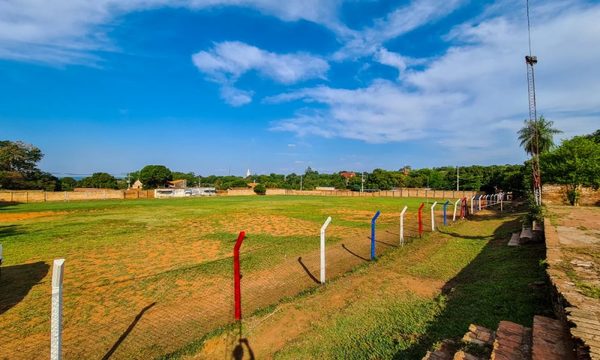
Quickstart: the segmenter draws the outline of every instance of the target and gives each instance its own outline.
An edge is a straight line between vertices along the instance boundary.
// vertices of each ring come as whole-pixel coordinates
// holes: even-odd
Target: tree
[[[162,165],[148,165],[141,169],[139,174],[139,178],[143,185],[144,189],[152,189],[166,186],[168,181],[172,180],[172,174],[170,170],[166,167]]]
[[[577,136],[571,139],[563,141],[559,147],[543,156],[543,168],[548,178],[554,183],[566,185],[567,189],[567,197],[572,205],[577,205],[579,198],[582,186],[590,186],[596,188],[600,188],[600,143],[595,142],[591,138],[582,136]]]
[[[265,185],[261,184],[257,184],[254,188],[254,192],[258,195],[266,195],[266,191],[267,189]]]
[[[42,159],[43,155],[40,149],[30,144],[19,141],[14,142],[10,141],[0,141],[0,171],[13,172],[17,172],[25,175],[37,171],[36,164]]]
[[[60,184],[61,190],[66,191],[72,191],[77,185],[77,180],[71,177],[64,177],[60,179]]]
[[[198,183],[198,176],[197,176],[192,172],[185,173],[181,172],[172,172],[172,177],[174,180],[181,179],[185,179],[188,187],[193,187],[197,185]]]
[[[541,204],[541,179],[540,162],[539,158],[540,154],[547,152],[554,147],[553,136],[562,132],[553,127],[553,122],[547,120],[541,115],[539,119],[531,120],[525,120],[525,126],[518,132],[520,144],[528,154],[532,156],[532,172],[535,202],[539,205]]]
[[[89,177],[87,177],[81,180],[78,185],[85,188],[94,188],[113,189],[118,189],[117,181],[115,177],[107,173],[103,172],[98,172],[93,174]]]
[[[9,189],[42,189],[52,191],[58,189],[58,179],[50,174],[45,172],[40,171],[37,167],[37,163],[43,158],[43,154],[40,149],[32,145],[19,141],[11,141],[5,140],[0,142],[0,188]]]

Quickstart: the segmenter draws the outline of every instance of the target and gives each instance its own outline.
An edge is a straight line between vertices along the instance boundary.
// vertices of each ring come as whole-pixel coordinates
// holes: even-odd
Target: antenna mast
[[[531,24],[530,17],[529,0],[526,0],[526,7],[528,34],[529,55],[525,56],[527,70],[528,90],[529,112],[529,124],[532,128],[533,143],[532,156],[532,164],[533,186],[535,201],[537,205],[541,205],[541,179],[539,159],[539,141],[538,126],[536,125],[537,117],[535,83],[534,65],[538,63],[537,56],[532,55],[531,34]]]

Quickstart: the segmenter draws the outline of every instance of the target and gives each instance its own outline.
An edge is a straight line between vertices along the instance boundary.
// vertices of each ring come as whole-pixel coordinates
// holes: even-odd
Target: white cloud
[[[325,105],[324,109],[317,111],[299,111],[296,116],[274,123],[273,129],[294,132],[300,136],[311,135],[357,139],[369,142],[386,142],[412,140],[425,137],[444,146],[472,147],[481,149],[477,155],[481,158],[492,156],[505,146],[511,146],[512,155],[520,151],[513,143],[514,131],[527,115],[527,89],[524,56],[527,51],[526,25],[523,18],[508,15],[486,19],[477,25],[469,24],[458,27],[452,32],[450,38],[457,43],[442,56],[428,63],[423,70],[405,70],[400,82],[377,80],[366,88],[352,89],[336,89],[328,87],[317,87],[271,97],[268,101],[277,102],[300,100]],[[600,38],[600,5],[583,5],[571,1],[571,6],[564,8],[559,17],[551,12],[536,12],[534,51],[540,61],[536,68],[536,83],[538,92],[538,112],[555,121],[558,128],[570,129],[577,128],[580,133],[593,130],[599,123],[600,98],[592,94],[600,94],[600,66],[600,49],[597,45]],[[399,61],[396,67],[403,67]]]
[[[337,60],[344,60],[350,58],[358,58],[376,53],[386,41],[395,38],[448,15],[465,3],[465,0],[448,0],[444,1],[434,0],[412,0],[410,4],[399,8],[391,12],[383,18],[375,20],[373,26],[347,34],[343,34],[346,38],[345,45],[332,56]]]
[[[348,30],[336,19],[340,0],[311,0],[291,1],[269,0],[128,0],[1,0],[0,5],[0,58],[24,61],[32,61],[56,64],[81,63],[88,63],[99,60],[92,55],[94,51],[116,50],[106,35],[113,21],[119,16],[132,12],[164,7],[183,7],[193,10],[199,10],[216,7],[235,6],[255,9],[266,15],[274,16],[286,21],[305,20],[325,25],[340,34]]]
[[[242,105],[251,101],[251,93],[233,89],[233,84],[244,74],[250,71],[254,71],[281,84],[291,84],[301,81],[316,78],[324,79],[329,66],[326,61],[318,57],[302,53],[292,54],[278,54],[266,51],[241,42],[223,42],[215,44],[213,49],[196,53],[192,57],[194,65],[211,80],[223,85],[222,95],[231,105]]]

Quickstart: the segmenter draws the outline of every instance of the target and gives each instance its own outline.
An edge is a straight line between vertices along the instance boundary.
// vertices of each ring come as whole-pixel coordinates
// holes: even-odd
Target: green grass
[[[242,252],[245,274],[276,267],[285,257],[317,249],[318,229],[327,216],[334,216],[333,225],[350,229],[369,228],[369,214],[381,209],[380,229],[396,229],[398,213],[405,204],[414,215],[421,199],[377,198],[357,198],[268,196],[264,197],[225,197],[193,199],[71,202],[22,204],[0,207],[0,214],[31,212],[66,212],[62,215],[0,223],[0,239],[5,251],[4,267],[16,269],[25,263],[23,270],[14,270],[13,275],[0,277],[0,307],[9,301],[7,294],[23,293],[22,306],[0,315],[17,334],[31,335],[47,331],[48,290],[52,259],[62,257],[68,258],[65,282],[70,288],[65,293],[66,306],[77,303],[89,288],[101,289],[94,303],[79,307],[80,313],[70,319],[70,325],[85,325],[93,315],[95,307],[102,307],[107,315],[112,314],[111,307],[134,308],[139,304],[129,301],[128,294],[164,302],[175,301],[192,293],[195,283],[230,281],[231,265],[230,253],[237,235],[227,224],[240,215],[279,216],[307,221],[315,226],[315,235],[274,236],[268,233],[249,233]],[[394,250],[374,263],[359,266],[344,276],[378,276],[372,272],[375,267],[394,267],[407,276],[448,283],[448,293],[428,299],[405,292],[370,297],[364,296],[332,317],[320,319],[310,334],[276,354],[282,358],[419,358],[435,343],[445,338],[461,337],[471,322],[494,328],[502,318],[530,325],[533,314],[548,311],[543,291],[529,288],[527,284],[544,279],[543,268],[538,265],[544,254],[542,246],[510,248],[500,243],[518,225],[511,220],[483,219],[443,229],[443,234],[425,238],[404,248]],[[279,302],[301,301],[335,287],[335,282],[325,288],[313,287],[295,296],[284,298]],[[210,258],[199,260],[189,252],[204,250],[190,246],[198,242],[215,245],[217,250]],[[205,340],[228,330],[227,326],[203,337],[173,355],[196,352]],[[426,248],[427,254],[410,263],[394,260],[409,258],[412,251]],[[107,289],[122,297],[116,302],[110,302],[102,290]],[[171,262],[152,264],[163,255],[177,255]],[[274,304],[254,312],[256,317],[271,313]],[[338,242],[344,240],[331,235],[327,242]],[[362,216],[341,218],[355,211]],[[180,286],[179,281],[187,282],[190,287]]]
[[[407,273],[417,277],[438,279],[446,281],[444,294],[430,299],[417,297],[408,293],[395,294],[383,298],[379,295],[356,302],[332,318],[322,320],[312,328],[310,332],[277,353],[277,358],[286,359],[302,358],[311,359],[419,359],[437,343],[446,338],[460,339],[472,322],[495,330],[500,320],[510,320],[530,327],[535,314],[550,315],[551,311],[547,287],[531,287],[534,283],[545,280],[544,267],[539,264],[544,257],[543,245],[536,245],[513,248],[506,247],[506,234],[519,223],[508,221],[487,221],[465,224],[451,237],[444,235],[433,237],[432,241],[443,241],[442,245],[434,249],[426,260],[407,269]],[[375,269],[371,269],[363,276],[377,276]],[[400,266],[397,262],[389,260],[389,266]],[[398,256],[392,253],[388,257]]]

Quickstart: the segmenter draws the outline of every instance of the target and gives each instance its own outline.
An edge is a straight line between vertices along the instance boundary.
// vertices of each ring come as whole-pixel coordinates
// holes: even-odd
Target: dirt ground
[[[31,219],[42,217],[49,217],[63,215],[68,212],[62,212],[46,211],[44,212],[37,212],[15,213],[4,213],[0,212],[0,222],[14,222]]]

